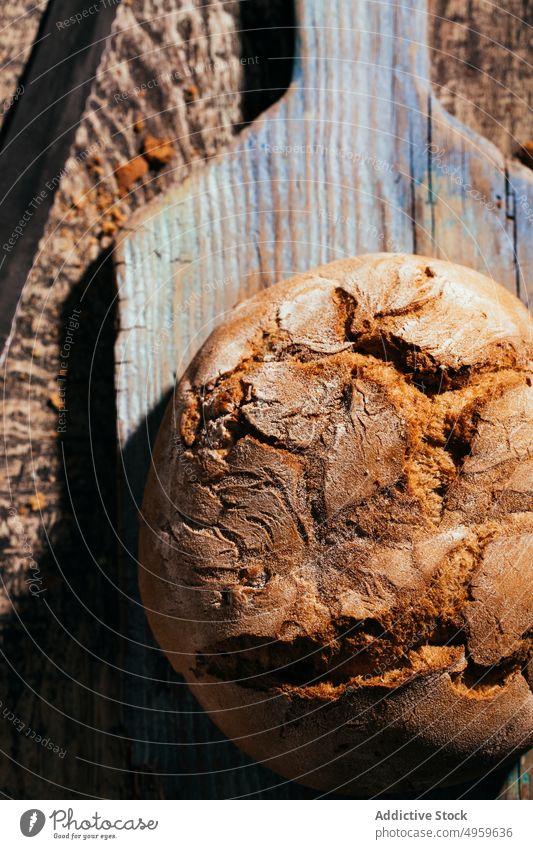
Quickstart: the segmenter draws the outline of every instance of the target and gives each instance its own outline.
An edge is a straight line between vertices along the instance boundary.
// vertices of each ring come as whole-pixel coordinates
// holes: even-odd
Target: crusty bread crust
[[[323,791],[360,794],[422,790],[440,782],[457,782],[492,766],[533,744],[533,698],[529,668],[533,650],[532,482],[531,321],[523,305],[493,281],[469,269],[438,260],[407,255],[376,254],[334,262],[274,286],[235,308],[200,350],[176,388],[160,430],[143,503],[140,540],[140,586],[149,621],[159,643],[217,725],[245,751],[283,775]]]

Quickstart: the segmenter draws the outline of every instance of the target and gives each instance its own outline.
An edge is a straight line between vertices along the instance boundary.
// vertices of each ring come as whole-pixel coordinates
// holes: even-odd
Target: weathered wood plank
[[[493,142],[507,156],[514,154],[519,145],[532,138],[531,114],[533,107],[533,5],[530,0],[506,0],[502,2],[465,2],[461,0],[429,0],[429,30],[431,45],[432,80],[437,94],[444,107],[461,122]]]
[[[533,779],[533,752],[530,751],[521,757],[510,771],[499,794],[498,798],[512,800],[531,800],[533,797],[533,791],[532,787]]]
[[[33,0],[21,0],[15,4],[10,0],[0,0],[0,130],[13,103],[24,94],[24,85],[21,80],[29,57],[38,33],[39,25],[46,8],[48,0],[38,3]]]
[[[292,85],[284,98],[259,119],[225,154],[161,200],[141,211],[129,224],[117,252],[120,329],[116,349],[117,406],[121,452],[129,497],[124,506],[124,541],[130,555],[128,588],[136,600],[136,521],[154,433],[168,392],[210,330],[236,301],[292,273],[346,255],[379,250],[417,251],[472,265],[517,291],[517,261],[529,268],[533,245],[525,236],[518,245],[507,199],[519,189],[533,199],[531,175],[520,166],[512,172],[499,150],[448,115],[431,92],[425,2],[354,3],[307,1],[298,4],[300,50]],[[168,742],[175,740],[222,742],[211,723],[199,713],[190,718],[193,704],[175,676],[173,690],[138,692],[136,704],[158,709],[160,721],[147,724],[143,713],[142,730],[168,745],[159,749],[133,748],[134,766],[151,753],[154,771],[175,772],[176,756]],[[240,795],[244,784],[252,795],[265,787],[263,774],[233,752],[225,751],[232,770],[222,776],[176,776],[166,782],[166,795],[195,792],[217,796]],[[161,668],[158,653],[132,647],[130,662],[149,680]],[[131,635],[141,644],[152,644],[140,605],[130,618]],[[131,728],[140,728],[139,716],[130,716]],[[272,778],[271,788],[285,788],[284,783]]]
[[[97,338],[98,329],[113,297],[111,282],[94,275],[101,251],[110,245],[111,204],[117,202],[125,215],[186,175],[189,161],[224,149],[247,114],[250,100],[265,104],[263,89],[283,85],[266,56],[293,54],[283,43],[279,9],[290,11],[286,0],[248,0],[249,17],[244,25],[256,30],[244,36],[241,49],[238,4],[211,4],[211,17],[206,21],[196,1],[186,6],[165,0],[138,0],[119,8],[113,43],[102,63],[47,228],[26,289],[4,379],[8,482],[0,496],[4,511],[13,505],[23,525],[20,532],[9,517],[0,524],[0,538],[6,554],[0,591],[0,622],[3,646],[16,671],[1,663],[0,697],[25,720],[69,747],[65,761],[59,761],[3,723],[0,728],[4,754],[0,767],[0,788],[14,798],[64,797],[66,790],[115,797],[161,797],[164,781],[185,791],[186,779],[161,779],[154,770],[152,751],[161,747],[145,745],[145,757],[152,765],[132,777],[127,739],[109,737],[108,731],[125,735],[119,706],[105,697],[121,699],[123,676],[115,668],[105,672],[101,661],[91,665],[73,638],[94,649],[104,640],[114,663],[120,655],[120,641],[74,601],[65,579],[78,578],[79,597],[88,603],[95,598],[110,627],[122,626],[126,615],[123,597],[112,588],[114,538],[100,500],[111,510],[114,499],[114,438],[111,359],[112,321]],[[147,116],[146,130],[178,139],[176,157],[157,177],[118,200],[113,170],[138,151],[143,137],[132,127],[139,114]],[[92,279],[83,304],[83,317],[70,372],[67,466],[71,503],[62,471],[61,445],[56,435],[58,413],[49,400],[55,390],[60,346],[70,306],[78,307],[80,295]],[[52,594],[52,606],[72,635],[71,639],[27,592],[28,565],[23,546],[29,545]],[[30,49],[36,22],[22,21],[17,33],[9,15],[22,15],[29,5],[0,3],[12,42],[1,41],[12,54]],[[478,58],[479,68],[502,65],[492,59],[499,43],[512,47],[505,33],[506,16],[502,14],[479,27],[492,39]],[[506,83],[516,95],[501,121],[525,116],[521,101],[529,95],[523,64],[511,63],[515,76]],[[491,112],[496,95],[490,84],[479,87],[466,105]],[[210,762],[207,745],[196,756],[197,769],[208,769],[213,762],[230,767],[221,746]],[[95,423],[89,440],[86,417],[90,363],[96,351],[90,391]],[[94,145],[102,158],[103,178],[88,166],[85,152]],[[2,97],[13,95],[20,70],[8,81],[9,66],[1,74]],[[48,655],[68,674],[94,687],[94,694],[80,688],[43,656]],[[239,68],[239,51],[244,57],[262,53],[261,64]],[[37,489],[47,499],[40,513],[27,505]],[[76,526],[73,509],[92,554],[102,568],[101,580]],[[461,6],[481,21],[483,0]],[[348,224],[332,224],[332,237],[344,239]],[[46,532],[65,574],[60,574],[47,548]],[[309,238],[317,238],[313,216],[308,215]],[[135,90],[156,76],[160,87]],[[378,240],[389,250],[395,247],[388,233]],[[198,86],[199,99],[191,101],[190,82]],[[159,705],[159,689],[172,684],[157,684],[152,704]],[[527,237],[529,226],[525,215],[518,223]],[[442,83],[453,62],[442,62]],[[171,82],[170,73],[176,70],[183,75],[181,81]],[[129,94],[123,101],[113,99],[121,89]],[[93,716],[95,730],[80,723]],[[259,27],[266,27],[271,42],[265,42]],[[164,683],[168,671],[162,663],[159,676]],[[95,457],[99,492],[91,469]],[[77,753],[96,765],[76,762]],[[384,41],[380,53],[387,59],[388,47]],[[24,629],[30,629],[41,651]],[[194,294],[190,306],[200,308]],[[476,127],[465,114],[466,125]],[[222,299],[220,280],[216,295]]]
[[[144,780],[131,772],[129,734],[123,723],[124,678],[122,653],[127,609],[115,556],[116,451],[113,386],[114,282],[104,261],[120,219],[187,174],[191,160],[212,155],[231,142],[243,119],[240,102],[247,68],[240,64],[239,3],[211,2],[208,15],[199,0],[182,4],[160,0],[143,0],[118,6],[112,41],[102,60],[71,155],[58,176],[60,184],[41,244],[23,295],[15,333],[4,370],[4,451],[10,476],[2,481],[0,539],[4,553],[0,591],[0,699],[20,720],[68,750],[63,760],[36,744],[0,717],[0,789],[14,798],[73,798],[78,794],[127,798],[143,792]],[[119,197],[115,169],[141,150],[146,133],[174,138],[175,156],[165,168],[150,170],[126,197]],[[58,373],[67,322],[73,308],[82,310],[70,356],[66,390],[66,432],[58,435]],[[38,567],[45,592],[40,598],[30,595],[27,582]],[[146,779],[155,796],[160,778]],[[194,83],[199,93],[191,99],[190,85]],[[143,116],[144,129],[133,126]]]

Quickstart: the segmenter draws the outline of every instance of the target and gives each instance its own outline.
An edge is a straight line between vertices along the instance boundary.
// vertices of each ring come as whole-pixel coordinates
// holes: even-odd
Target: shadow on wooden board
[[[221,314],[236,302],[280,278],[343,256],[382,250],[414,252],[462,263],[494,276],[510,290],[526,298],[526,281],[533,257],[526,216],[517,204],[520,197],[533,199],[532,175],[518,163],[507,161],[495,147],[446,114],[431,90],[425,4],[330,1],[326,17],[322,0],[298,2],[299,49],[292,83],[285,95],[247,129],[221,157],[139,213],[128,224],[116,254],[120,326],[116,351],[117,409],[126,491],[119,513],[124,518],[123,539],[132,559],[137,551],[137,517],[149,459],[149,446],[176,371]],[[133,769],[161,775],[161,793],[166,796],[202,795],[209,798],[276,795],[301,799],[304,789],[281,782],[236,752],[207,720],[151,641],[136,591],[136,565],[133,558],[127,565],[128,590],[136,601],[130,609],[129,636],[133,636],[128,663],[147,685],[130,696],[137,708],[128,712],[128,731],[140,741],[133,744]],[[503,773],[494,772],[468,785],[435,792],[436,798],[497,797],[502,789]],[[164,320],[171,318],[171,330],[160,345]],[[204,281],[223,281],[213,295]],[[467,183],[453,179],[458,167]],[[508,792],[518,782],[507,779]]]
[[[1,747],[5,755],[0,761],[0,786],[11,799],[40,798],[129,797],[130,775],[109,769],[128,765],[129,745],[122,728],[120,656],[124,653],[122,619],[116,551],[116,416],[113,385],[115,322],[115,287],[110,260],[105,256],[91,266],[64,303],[57,332],[66,340],[66,327],[71,329],[67,367],[61,371],[59,363],[57,388],[65,393],[67,411],[59,427],[56,444],[50,441],[51,449],[61,453],[62,475],[58,483],[59,499],[41,528],[44,553],[29,570],[30,590],[20,593],[1,632],[2,672],[0,702],[20,721],[0,724]],[[32,460],[41,481],[47,473],[47,457],[35,456]],[[34,364],[35,380],[41,380],[38,359]],[[46,744],[35,742],[35,735],[42,737]]]
[[[282,779],[245,756],[214,727],[154,643],[138,598],[135,557],[138,531],[136,516],[149,463],[149,450],[169,394],[164,392],[116,456],[115,409],[114,400],[115,282],[108,256],[103,256],[93,264],[64,306],[59,333],[83,300],[83,320],[76,332],[76,348],[67,377],[70,415],[68,428],[58,445],[65,458],[61,500],[53,524],[46,529],[49,549],[38,565],[46,594],[26,596],[3,635],[3,704],[35,730],[51,739],[61,752],[55,754],[40,747],[22,733],[1,723],[2,747],[9,753],[1,764],[0,785],[13,798],[222,798],[251,794],[253,798],[313,799],[313,792]],[[495,798],[501,791],[506,771],[497,771],[474,783],[433,792],[432,798]],[[506,794],[524,799],[530,792],[527,772],[517,764],[506,778]],[[282,73],[271,80],[248,77],[247,90],[267,89],[270,105],[287,87]],[[121,487],[120,515],[133,518],[116,533],[116,472],[123,478],[123,465],[129,472]],[[278,47],[278,56],[292,55],[289,20]],[[262,111],[257,94],[252,95],[245,113],[250,122]],[[258,50],[253,43],[241,48],[243,57]]]

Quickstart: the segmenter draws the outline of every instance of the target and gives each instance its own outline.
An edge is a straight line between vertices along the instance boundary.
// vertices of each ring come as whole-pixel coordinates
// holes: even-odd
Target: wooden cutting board
[[[301,798],[311,794],[255,764],[224,739],[199,708],[152,640],[139,599],[136,574],[137,518],[153,440],[171,388],[211,330],[236,302],[289,275],[344,256],[377,251],[403,251],[436,256],[477,268],[526,300],[526,281],[533,268],[533,182],[530,170],[504,157],[488,140],[469,130],[445,112],[431,90],[425,0],[301,0],[297,5],[297,53],[292,84],[281,99],[235,140],[235,144],[184,183],[135,215],[126,229],[116,251],[119,327],[116,349],[117,410],[123,485],[121,542],[125,561],[125,590],[131,598],[126,626],[130,646],[125,662],[131,678],[125,721],[132,743],[132,765],[138,771],[139,795],[158,793],[168,798],[227,797],[250,795]],[[528,794],[530,760],[525,756],[507,780],[505,794],[515,798]],[[473,796],[496,795],[503,779],[491,776],[469,790]],[[435,795],[457,795],[457,791],[439,791]]]

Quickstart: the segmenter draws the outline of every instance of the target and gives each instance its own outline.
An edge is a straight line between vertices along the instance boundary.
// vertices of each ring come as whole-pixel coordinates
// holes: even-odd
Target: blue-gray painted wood
[[[208,334],[237,301],[291,274],[343,256],[383,250],[427,254],[473,266],[526,298],[526,280],[533,267],[533,180],[525,167],[510,162],[488,141],[463,126],[444,111],[430,89],[425,1],[301,0],[298,6],[299,48],[292,85],[280,101],[236,139],[234,146],[195,173],[187,182],[144,209],[130,223],[118,245],[116,262],[120,327],[116,349],[116,378],[120,447],[124,471],[123,538],[127,568],[127,591],[132,597],[127,633],[132,642],[127,662],[132,674],[126,730],[132,735],[132,767],[151,775],[165,797],[222,797],[252,794],[302,798],[308,793],[250,762],[218,734],[152,642],[138,597],[136,579],[137,517],[153,439],[168,392]]]

